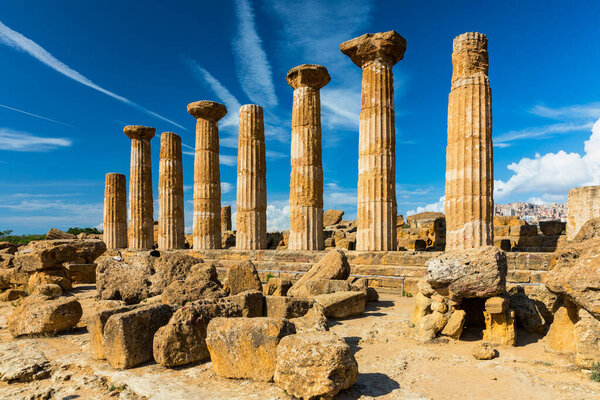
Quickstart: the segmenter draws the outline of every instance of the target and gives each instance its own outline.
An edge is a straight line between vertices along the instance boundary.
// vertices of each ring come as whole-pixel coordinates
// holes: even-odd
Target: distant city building
[[[557,203],[549,204],[537,205],[529,203],[519,202],[504,204],[495,204],[494,214],[497,216],[516,216],[530,223],[535,224],[540,221],[559,220],[566,222],[567,218],[567,204],[561,204]]]

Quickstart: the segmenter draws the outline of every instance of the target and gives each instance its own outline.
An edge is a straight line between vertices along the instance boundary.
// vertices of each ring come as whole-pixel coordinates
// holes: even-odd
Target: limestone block
[[[576,351],[575,344],[575,334],[574,327],[579,318],[577,314],[577,308],[574,306],[570,306],[562,305],[556,312],[552,323],[545,338],[546,345],[553,351],[561,353],[573,353]]]
[[[218,285],[212,281],[205,280],[204,278],[193,275],[184,280],[176,280],[170,283],[161,294],[161,301],[165,304],[176,306],[182,306],[189,302],[205,299],[226,297],[227,293]]]
[[[481,342],[473,345],[472,350],[472,354],[475,359],[480,360],[490,360],[496,357],[497,352],[489,342]]]
[[[271,277],[268,281],[263,287],[264,294],[271,296],[286,296],[288,291],[292,285],[292,281],[288,279],[279,278],[275,278]]]
[[[600,217],[600,186],[585,186],[571,189],[568,194],[568,214],[566,230],[567,239],[570,240],[574,239],[584,224],[588,221]]]
[[[91,354],[93,359],[105,359],[104,348],[102,338],[103,340],[104,328],[107,321],[112,315],[125,312],[130,311],[138,307],[138,305],[115,307],[109,305],[106,308],[101,305],[99,310],[88,317],[87,328],[89,333]]]
[[[432,341],[437,335],[446,326],[447,322],[447,318],[442,314],[438,312],[433,312],[427,315],[420,319],[416,327],[416,335],[413,336],[414,339],[419,341],[426,342]]]
[[[446,324],[441,332],[442,335],[450,337],[457,340],[459,339],[462,333],[466,317],[466,312],[463,310],[457,310],[459,309],[453,311],[448,320]]]
[[[315,279],[336,279],[343,280],[347,279],[350,273],[350,266],[344,252],[337,249],[335,249],[330,251],[322,258],[305,274],[296,282],[288,292],[288,296],[307,297],[306,286],[306,282]]]
[[[313,279],[306,282],[306,287],[307,295],[311,297],[322,294],[326,294],[333,293],[341,291],[352,291],[350,284],[345,280],[323,279]]]
[[[313,297],[315,301],[323,306],[325,315],[329,318],[334,318],[338,319],[342,318],[346,318],[363,314],[365,309],[366,295],[360,292],[335,292],[337,293],[324,294]]]
[[[503,345],[509,345],[516,346],[515,315],[514,310],[508,309],[504,314],[492,314],[486,311],[484,313],[485,324],[486,328],[483,332],[483,340],[496,344]]]
[[[19,305],[8,318],[8,328],[13,337],[25,335],[54,334],[71,329],[78,323],[83,313],[81,305],[74,296],[63,296],[53,299],[40,295],[32,295],[21,301]]]
[[[584,309],[580,309],[578,312],[579,319],[574,326],[575,350],[575,362],[579,367],[591,369],[600,358],[600,321]]]
[[[259,276],[254,264],[250,261],[243,261],[228,268],[226,279],[224,282],[224,288],[231,296],[247,290],[255,290],[262,291],[262,284]]]
[[[236,304],[242,309],[242,316],[246,318],[262,317],[264,314],[264,297],[262,292],[254,290],[248,290],[233,296],[228,297],[227,299]]]
[[[489,298],[485,301],[485,311],[491,314],[499,314],[503,313],[507,311],[509,304],[509,300],[504,297],[497,296]]]
[[[411,322],[416,325],[417,325],[422,318],[433,311],[431,309],[432,300],[424,295],[420,292],[415,296],[413,313],[411,318]]]
[[[294,324],[297,333],[313,332],[318,331],[328,331],[329,329],[327,317],[325,315],[323,306],[318,303],[313,303],[312,307],[308,311],[304,316],[297,318],[293,318],[289,320]]]
[[[323,226],[325,227],[337,224],[342,220],[344,213],[344,211],[340,210],[329,209],[324,212],[323,219]]]
[[[287,318],[285,319],[298,318],[304,316],[312,306],[314,302],[313,300],[297,298],[293,298],[284,296],[265,296],[265,316],[272,318]]]

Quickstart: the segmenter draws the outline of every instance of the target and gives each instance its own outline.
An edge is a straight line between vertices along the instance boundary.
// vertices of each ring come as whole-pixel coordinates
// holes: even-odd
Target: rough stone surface
[[[206,344],[206,329],[210,320],[216,317],[242,317],[242,310],[238,305],[224,299],[205,301],[188,304],[175,312],[167,324],[158,329],[153,339],[153,351],[154,359],[160,364],[167,367],[174,367],[210,358]]]
[[[125,175],[117,173],[108,173],[105,177],[104,212],[103,227],[103,239],[108,249],[118,249],[127,247],[127,192],[126,179]]]
[[[242,311],[242,316],[246,318],[262,317],[264,314],[264,297],[262,292],[254,290],[248,290],[233,296],[228,297],[227,299],[241,307]]]
[[[46,235],[45,240],[64,239],[75,239],[75,235],[67,233],[58,229],[54,228],[50,228],[50,229]]]
[[[175,306],[182,306],[189,302],[204,299],[218,298],[227,296],[227,293],[223,290],[217,284],[212,281],[206,280],[202,277],[193,276],[193,275],[184,280],[177,280],[170,283],[161,294],[161,299],[163,303]]]
[[[51,363],[39,349],[31,346],[23,346],[21,347],[14,343],[2,343],[0,346],[0,380],[8,383],[21,382],[29,382],[46,378],[51,374]]]
[[[208,323],[206,342],[214,370],[217,375],[228,378],[245,379],[251,379],[261,381],[271,381],[275,370],[277,355],[277,347],[281,339],[286,336],[295,333],[295,326],[286,319],[260,318],[214,318]]]
[[[308,296],[312,297],[317,295],[333,293],[343,291],[351,291],[352,289],[351,285],[345,280],[323,279],[313,279],[306,282],[306,288]]]
[[[332,332],[313,332],[286,336],[282,339],[277,349],[277,363],[274,375],[274,380],[277,385],[293,396],[303,399],[309,399],[335,396],[341,390],[351,387],[356,381],[358,377],[358,365],[350,348],[344,340]]]
[[[412,313],[411,322],[415,325],[417,325],[421,319],[432,311],[431,308],[432,300],[424,295],[424,294],[420,292],[415,295],[413,314]]]
[[[600,360],[600,321],[584,309],[579,309],[578,314],[579,320],[574,324],[575,352],[575,361],[577,365],[583,368],[592,368],[594,364]]]
[[[104,328],[108,319],[113,315],[133,310],[138,307],[137,305],[127,306],[116,306],[110,303],[104,303],[106,304],[101,304],[98,311],[89,316],[87,322],[87,328],[90,335],[90,347],[92,358],[97,359],[105,359],[103,340]]]
[[[442,335],[450,337],[457,340],[459,339],[462,333],[466,317],[466,312],[463,310],[454,310],[450,316],[446,324],[441,332]]]
[[[308,281],[316,279],[331,279],[344,280],[348,278],[350,273],[350,266],[344,252],[337,249],[335,249],[330,251],[322,258],[305,274],[296,282],[288,292],[288,296],[307,297],[306,284]]]
[[[473,345],[472,350],[472,354],[475,359],[480,360],[490,360],[496,357],[496,351],[493,347],[489,342],[481,342]]]
[[[158,249],[185,249],[184,199],[183,178],[182,149],[181,138],[176,134],[172,132],[162,132],[160,139],[161,146],[160,149],[158,197],[159,208],[158,233]]]
[[[53,334],[71,329],[78,323],[83,313],[81,305],[75,297],[60,297],[53,299],[40,295],[32,295],[22,301],[9,317],[8,322],[8,327],[12,335],[16,337],[24,335]]]
[[[523,289],[521,287],[511,290],[509,299],[510,301],[510,308],[514,310],[517,324],[519,325],[529,332],[534,333],[543,333],[546,329],[550,321],[547,321],[543,313],[538,305],[540,302],[528,297]]]
[[[323,306],[325,315],[329,318],[346,318],[360,315],[364,313],[366,298],[365,294],[360,292],[337,292],[333,293],[320,295],[314,297],[315,301]]]
[[[506,256],[504,252],[492,246],[488,246],[479,248],[447,252],[425,262],[428,268],[426,280],[436,291],[454,298],[490,297],[504,292],[505,288],[507,268]]]
[[[289,320],[294,324],[297,333],[311,332],[318,331],[328,331],[329,329],[327,317],[325,315],[323,306],[317,303],[313,303],[312,307],[308,311],[304,316],[297,318],[293,318]]]
[[[121,313],[116,313],[109,317],[104,327],[103,344],[105,356],[110,365],[114,368],[130,368],[144,363],[153,359],[153,339],[156,332],[161,326],[166,325],[174,312],[170,306],[162,304],[153,304],[147,306],[139,307],[133,310]]]
[[[509,309],[505,313],[499,314],[492,314],[484,311],[485,324],[486,328],[483,332],[483,339],[492,343],[503,345],[509,345],[516,346],[515,314],[513,310]]]
[[[244,261],[228,268],[226,278],[224,282],[224,288],[231,296],[248,290],[255,290],[262,291],[262,284],[259,276],[254,264],[250,261]]]
[[[270,278],[267,283],[263,286],[263,290],[265,295],[274,296],[286,296],[289,290],[292,286],[292,281],[288,279],[278,278]]]
[[[447,320],[443,313],[435,312],[435,311],[420,319],[416,327],[415,336],[412,337],[415,339],[424,342],[428,342],[433,340],[437,335],[444,328],[447,323]]]
[[[47,270],[36,272],[30,275],[27,284],[27,288],[32,292],[36,286],[43,284],[55,284],[61,287],[62,291],[68,291],[72,289],[72,283],[68,269],[61,268],[59,269]]]
[[[448,141],[447,150],[445,202],[446,228],[446,250],[458,250],[493,245],[493,173],[492,140],[492,111],[491,92],[488,76],[489,61],[487,47],[488,40],[484,34],[469,31],[454,38],[452,59],[453,69],[451,89],[448,110]]]
[[[593,218],[584,223],[575,236],[571,240],[575,242],[582,242],[588,239],[596,238],[600,237],[600,218]]]
[[[586,222],[593,219],[600,218],[600,186],[585,186],[571,189],[568,194],[568,213],[566,231],[567,239],[571,240],[575,238],[580,230]]]
[[[561,353],[575,353],[575,336],[574,327],[579,318],[576,307],[572,305],[570,306],[564,305],[559,307],[554,316],[553,321],[549,328],[548,332],[544,339],[547,346],[553,351]]]
[[[344,214],[344,211],[341,210],[329,209],[324,212],[323,219],[323,226],[325,227],[338,224],[341,221]]]
[[[298,318],[304,316],[312,306],[314,302],[313,300],[280,296],[265,296],[265,316],[272,318],[287,318],[285,319]]]
[[[493,314],[497,314],[504,313],[508,308],[509,304],[509,300],[504,297],[496,296],[488,298],[485,302],[485,310],[489,313]]]

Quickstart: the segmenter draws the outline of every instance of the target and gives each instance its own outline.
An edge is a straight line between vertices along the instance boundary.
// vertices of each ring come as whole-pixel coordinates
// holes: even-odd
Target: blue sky
[[[0,3],[0,163],[0,230],[11,229],[18,233],[43,233],[51,227],[98,226],[101,222],[105,172],[129,173],[129,140],[122,132],[123,125],[138,124],[156,127],[157,133],[171,130],[183,137],[186,225],[191,226],[193,172],[194,119],[185,110],[189,101],[216,100],[226,104],[230,113],[220,122],[222,203],[235,206],[237,136],[237,108],[250,102],[265,107],[269,230],[288,228],[289,162],[292,88],[284,81],[287,70],[301,63],[318,63],[327,67],[333,80],[322,91],[323,154],[325,207],[344,209],[348,218],[355,218],[361,70],[339,51],[339,43],[364,33],[395,30],[407,39],[405,58],[394,67],[397,141],[397,193],[399,214],[441,209],[444,184],[448,92],[450,87],[452,38],[469,30],[488,34],[493,108],[494,157],[497,204],[513,201],[563,202],[570,187],[600,183],[600,123],[591,128],[600,115],[600,82],[597,78],[600,59],[599,2],[589,1],[572,2],[556,1],[506,2],[434,1],[302,0],[291,2],[268,0],[179,1],[175,2],[129,0],[89,2],[27,0]],[[159,137],[152,140],[154,183],[157,198]]]

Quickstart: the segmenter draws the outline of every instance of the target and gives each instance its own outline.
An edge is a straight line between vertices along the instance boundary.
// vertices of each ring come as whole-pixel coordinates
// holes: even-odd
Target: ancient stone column
[[[103,239],[108,249],[127,248],[127,194],[126,179],[125,175],[116,173],[107,173],[105,179],[104,211],[103,230]]]
[[[567,240],[571,240],[575,238],[580,229],[585,223],[591,219],[600,218],[600,186],[584,186],[571,189],[568,194],[568,214],[566,230]]]
[[[231,207],[232,206],[228,205],[226,206],[222,206],[221,209],[221,231],[223,232],[232,230],[231,211]]]
[[[129,215],[128,240],[128,248],[133,249],[148,249],[152,248],[154,243],[153,226],[153,201],[152,186],[151,153],[150,140],[155,134],[155,128],[133,125],[124,127],[124,132],[131,140],[130,182],[129,183]]]
[[[236,249],[266,249],[266,209],[267,205],[266,188],[266,167],[263,110],[261,106],[249,104],[241,107],[239,113],[239,135],[237,175]]]
[[[321,135],[320,94],[320,89],[330,81],[330,77],[326,68],[319,65],[304,64],[293,68],[287,73],[287,82],[294,89],[293,98],[291,150],[290,203],[290,228],[288,248],[292,250],[320,250],[324,249],[323,230],[323,181]]]
[[[219,153],[218,122],[227,113],[226,106],[212,101],[199,101],[188,104],[187,111],[197,119],[194,168],[194,186],[193,249],[216,249],[221,248],[221,204],[220,200],[221,192],[220,184]]]
[[[488,57],[486,36],[480,33],[470,32],[458,36],[454,39],[452,60],[453,64],[452,82],[448,110],[448,134],[445,199],[446,229],[446,250],[474,248],[493,244],[493,161],[491,93],[488,77]]]
[[[356,250],[371,250],[388,251],[397,249],[396,236],[396,225],[397,209],[395,187],[395,116],[392,66],[402,59],[406,48],[406,40],[393,30],[384,33],[366,34],[341,44],[340,48],[362,71],[361,109],[359,127],[359,163]]]
[[[159,216],[158,225],[159,229],[158,238],[158,249],[185,249],[184,220],[183,173],[181,139],[177,134],[170,132],[165,132],[161,134],[161,141],[159,171]]]

